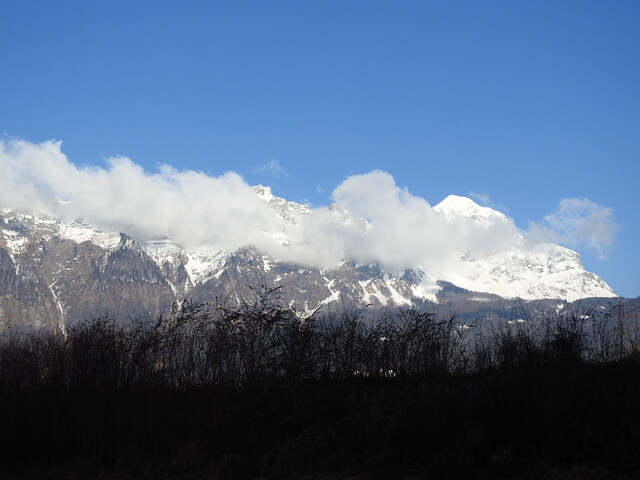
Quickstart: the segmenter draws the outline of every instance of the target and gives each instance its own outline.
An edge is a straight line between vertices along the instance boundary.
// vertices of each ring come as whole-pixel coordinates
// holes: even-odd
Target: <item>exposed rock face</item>
[[[77,242],[52,235],[47,237],[27,236],[18,248],[0,247],[0,320],[4,325],[11,323],[35,327],[62,327],[70,322],[100,316],[108,313],[119,315],[156,316],[175,296],[168,281],[157,264],[134,242],[124,235],[118,245],[111,249],[106,249],[89,241]]]

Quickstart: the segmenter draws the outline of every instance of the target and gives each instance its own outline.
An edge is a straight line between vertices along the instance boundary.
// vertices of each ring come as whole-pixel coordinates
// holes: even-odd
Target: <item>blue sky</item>
[[[0,133],[34,142],[61,139],[63,152],[78,166],[104,166],[106,158],[122,154],[152,173],[163,163],[216,176],[228,171],[238,172],[249,184],[270,184],[277,195],[315,205],[330,204],[332,191],[349,176],[380,169],[393,175],[395,182],[434,205],[449,194],[474,195],[511,216],[522,230],[555,211],[563,198],[587,198],[594,204],[610,208],[618,228],[604,255],[583,242],[566,242],[581,253],[586,268],[602,276],[621,296],[640,296],[640,195],[640,3],[623,1],[457,2],[296,1],[214,2],[26,1],[0,3]]]

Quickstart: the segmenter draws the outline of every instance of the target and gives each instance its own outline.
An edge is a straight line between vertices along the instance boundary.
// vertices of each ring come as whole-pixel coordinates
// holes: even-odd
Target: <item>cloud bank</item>
[[[337,266],[345,257],[360,263],[377,263],[394,271],[414,266],[434,271],[445,270],[460,259],[461,252],[472,257],[496,253],[523,243],[525,235],[529,241],[549,241],[592,248],[602,255],[611,244],[615,227],[611,211],[586,199],[566,199],[539,223],[532,223],[527,234],[518,229],[511,219],[499,214],[482,221],[469,217],[453,221],[440,214],[425,200],[396,185],[392,176],[382,170],[349,177],[332,192],[334,205],[311,209],[308,215],[298,215],[295,222],[286,221],[272,208],[255,194],[241,176],[231,171],[215,177],[191,170],[179,170],[167,165],[160,166],[157,172],[149,173],[126,157],[109,158],[105,168],[75,165],[61,152],[61,142],[53,141],[34,143],[16,139],[0,141],[0,205],[22,211],[58,217],[68,221],[81,219],[106,229],[127,232],[141,241],[169,237],[185,248],[212,243],[226,250],[252,245],[280,260],[327,268]]]

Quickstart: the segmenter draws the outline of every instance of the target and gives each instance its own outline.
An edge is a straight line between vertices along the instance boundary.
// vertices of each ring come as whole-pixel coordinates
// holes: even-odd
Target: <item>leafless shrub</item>
[[[0,340],[0,385],[24,388],[45,385],[62,388],[102,387],[109,388],[153,385],[180,389],[221,385],[234,386],[262,383],[276,379],[295,381],[318,378],[385,377],[459,374],[556,362],[608,362],[622,359],[638,351],[638,319],[625,312],[623,305],[595,306],[583,311],[568,306],[557,312],[531,312],[523,307],[519,318],[499,323],[460,323],[455,316],[444,317],[410,308],[382,312],[376,320],[365,308],[343,306],[341,310],[328,310],[304,317],[283,303],[281,289],[262,285],[251,289],[253,297],[237,304],[218,299],[214,306],[189,300],[174,303],[154,321],[144,322],[134,318],[123,322],[109,315],[70,326],[65,333],[45,331],[19,332],[8,330]]]

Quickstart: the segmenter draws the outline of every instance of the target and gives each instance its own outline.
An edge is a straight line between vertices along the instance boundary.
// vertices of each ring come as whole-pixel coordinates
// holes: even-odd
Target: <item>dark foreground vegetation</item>
[[[382,313],[370,320],[362,309],[344,309],[303,318],[281,304],[278,290],[259,288],[254,301],[234,306],[185,302],[172,306],[154,322],[101,318],[76,325],[63,332],[5,332],[0,342],[0,478],[101,479],[308,478],[560,479],[640,479],[640,352],[637,311],[624,304],[596,306],[581,312],[570,309],[549,313],[535,312],[502,324],[464,325],[454,319],[406,309]]]

